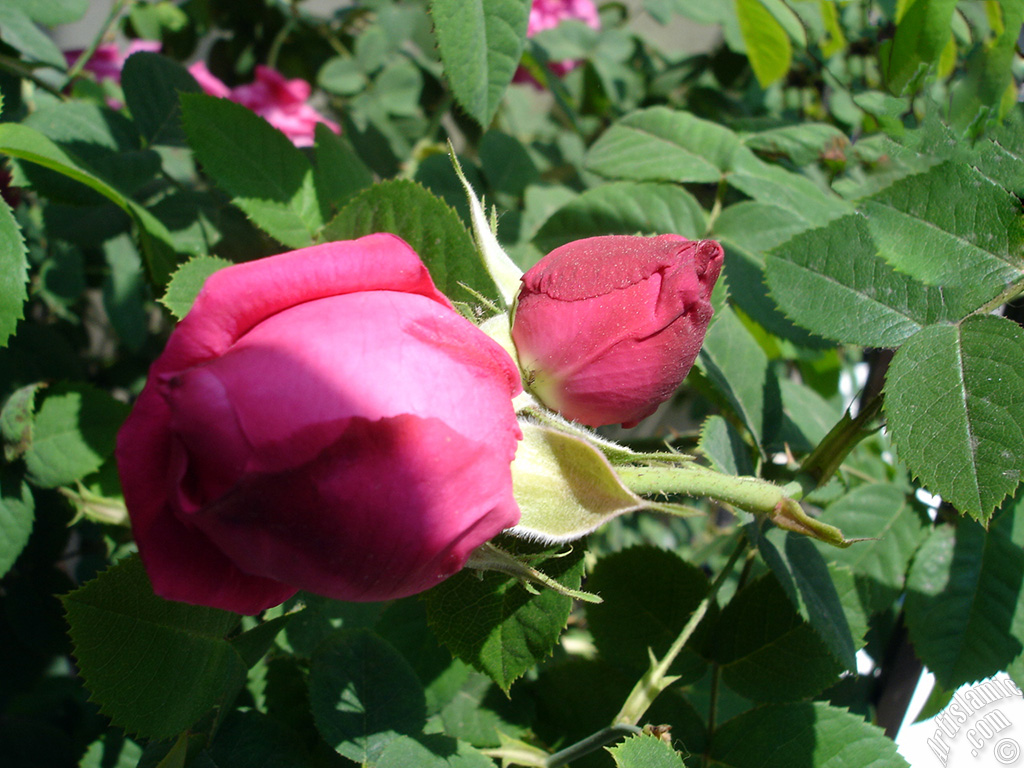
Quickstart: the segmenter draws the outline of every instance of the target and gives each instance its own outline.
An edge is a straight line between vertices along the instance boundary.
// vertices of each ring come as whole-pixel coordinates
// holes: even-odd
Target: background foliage
[[[104,31],[162,42],[162,52],[132,55],[117,82],[97,82],[53,45],[45,30],[79,19],[87,1],[0,3],[0,152],[8,158],[0,217],[0,434],[0,747],[4,766],[419,766],[558,765],[556,752],[596,733],[627,739],[574,760],[574,766],[903,766],[892,742],[922,661],[938,678],[933,712],[962,684],[1005,670],[1024,686],[1024,493],[1024,344],[1019,297],[1024,281],[1024,129],[1017,100],[1024,1],[652,0],[602,3],[600,32],[575,21],[527,38],[528,0],[373,0],[317,12],[298,2],[119,2]],[[721,472],[800,484],[811,512],[866,541],[839,551],[707,501],[677,498],[707,513],[684,521],[644,512],[611,522],[571,552],[538,553],[542,570],[605,599],[585,606],[548,590],[534,596],[513,580],[463,572],[425,595],[388,604],[341,604],[306,594],[256,619],[156,599],[133,550],[111,454],[115,434],[174,320],[183,316],[204,277],[220,266],[322,241],[392,230],[412,243],[450,298],[476,312],[498,293],[474,255],[465,198],[445,151],[451,140],[472,186],[497,208],[498,237],[523,268],[563,242],[593,235],[671,232],[720,240],[728,252],[716,316],[697,366],[674,401],[635,430],[609,434],[634,448],[687,451]],[[320,105],[343,124],[340,136],[320,126],[314,148],[300,149],[244,107],[204,95],[183,66],[201,54],[227,83],[247,82],[259,62],[315,84]],[[667,671],[678,678],[634,718],[619,709],[701,604],[707,611]],[[686,54],[673,42],[681,18],[709,26],[703,50]],[[582,63],[561,79],[547,65],[568,58]],[[509,84],[520,65],[534,81]]]

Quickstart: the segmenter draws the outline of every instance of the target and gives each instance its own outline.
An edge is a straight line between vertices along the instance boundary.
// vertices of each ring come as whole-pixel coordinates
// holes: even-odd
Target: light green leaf
[[[614,182],[588,190],[557,211],[541,226],[534,240],[535,245],[544,253],[568,242],[587,237],[614,234],[677,234],[690,239],[699,239],[704,233],[706,216],[696,199],[684,188],[673,184]]]
[[[731,166],[732,155],[739,145],[739,138],[730,130],[718,124],[698,118],[686,112],[672,110],[665,107],[656,107],[632,113],[612,125],[590,148],[586,157],[587,169],[609,178],[642,181],[703,182],[716,183]]]
[[[713,415],[703,423],[697,449],[706,456],[714,469],[724,474],[739,475],[754,475],[754,466],[751,457],[751,447],[744,443],[742,437],[731,423],[721,416]]]
[[[23,318],[23,307],[28,295],[27,290],[28,271],[27,250],[21,232],[10,208],[4,201],[0,201],[0,347],[6,346],[8,339],[14,334],[18,321]]]
[[[9,472],[1,472],[0,477],[0,578],[13,566],[29,538],[33,527],[34,517],[34,500],[31,490],[27,484]]]
[[[1021,497],[1010,502],[994,517],[987,533],[980,524],[963,517],[955,526],[941,526],[932,531],[915,558],[907,580],[906,619],[915,652],[934,674],[942,688],[953,690],[963,683],[980,680],[1006,668],[1024,649],[1024,511]]]
[[[169,739],[189,727],[212,708],[230,703],[245,680],[245,664],[225,637],[239,623],[237,614],[165,600],[154,595],[140,559],[134,555],[62,598],[79,669],[94,700],[115,725],[150,739]]]
[[[680,755],[668,744],[657,736],[646,734],[641,734],[629,738],[618,745],[607,749],[614,759],[617,768],[684,768],[684,764]]]
[[[788,317],[816,334],[839,342],[880,347],[895,347],[927,325],[946,320],[958,320],[977,307],[954,289],[945,290],[923,284],[893,269],[877,255],[877,247],[864,217],[854,214],[834,220],[824,227],[800,233],[766,256],[766,278],[771,294]]]
[[[785,155],[801,166],[818,162],[826,151],[837,151],[844,152],[849,149],[849,140],[843,132],[834,126],[828,124],[807,122],[763,131],[743,137],[742,143],[754,150],[775,155]]]
[[[165,293],[160,302],[179,320],[183,319],[190,309],[207,278],[215,272],[231,265],[228,260],[212,256],[196,256],[183,263],[172,276]]]
[[[930,491],[952,503],[961,512],[986,523],[997,506],[1018,487],[1024,465],[1024,329],[1005,318],[986,315],[970,317],[959,326],[947,325],[930,326],[909,339],[895,354],[886,377],[885,408],[889,429],[900,458]]]
[[[19,9],[26,13],[32,20],[39,24],[51,27],[78,21],[87,12],[89,5],[88,0],[6,0],[6,4]]]
[[[3,2],[0,6],[0,40],[26,56],[29,60],[56,68],[63,71],[67,66],[64,56],[60,50],[47,35],[35,25],[29,15],[13,4]]]
[[[793,768],[797,766],[813,766],[817,768],[909,768],[907,762],[897,753],[895,743],[885,735],[881,728],[869,724],[860,716],[822,702],[801,702],[760,707],[746,712],[722,724],[716,731],[710,751],[710,766],[717,768]]]
[[[104,460],[113,453],[116,434],[129,410],[129,406],[86,384],[56,385],[49,389],[34,419],[32,440],[24,455],[29,480],[41,488],[51,488],[72,483],[99,469]]]
[[[232,196],[233,202],[246,213],[255,224],[284,245],[298,249],[312,244],[323,223],[314,185],[312,168],[301,151],[282,133],[247,108],[227,100],[201,94],[181,94],[181,104],[185,132],[198,160],[209,175]]]
[[[897,269],[933,285],[956,285],[969,276],[970,293],[980,298],[978,305],[1000,293],[1010,281],[1020,280],[1024,272],[1024,222],[1020,214],[1020,203],[1013,195],[993,183],[978,171],[960,162],[945,162],[921,173],[901,179],[861,203],[880,255]]]
[[[181,123],[180,93],[202,93],[199,85],[184,66],[164,56],[150,52],[138,52],[129,57],[122,70],[121,83],[126,103],[140,134],[149,145],[163,144],[177,146],[185,145],[185,137]]]
[[[319,646],[312,659],[309,675],[309,698],[317,728],[327,743],[343,756],[362,764],[375,764],[390,742],[402,735],[415,735],[421,732],[425,722],[425,701],[422,686],[408,663],[389,643],[365,628],[340,631]]]
[[[459,105],[484,128],[488,126],[518,65],[525,43],[530,0],[431,0],[431,13],[439,51],[447,80]]]
[[[783,77],[789,70],[792,57],[792,47],[789,36],[784,28],[761,0],[735,0],[740,30],[746,47],[749,60],[755,75],[762,88],[766,88]]]
[[[900,17],[888,56],[886,79],[890,89],[899,96],[907,86],[913,84],[920,71],[926,70],[938,59],[949,38],[952,14],[957,0],[911,0]]]
[[[454,301],[475,301],[472,290],[484,296],[494,296],[495,288],[465,226],[451,207],[415,182],[407,180],[389,180],[374,185],[355,195],[322,232],[321,238],[325,240],[351,239],[377,232],[389,232],[402,238],[419,254],[439,289]]]

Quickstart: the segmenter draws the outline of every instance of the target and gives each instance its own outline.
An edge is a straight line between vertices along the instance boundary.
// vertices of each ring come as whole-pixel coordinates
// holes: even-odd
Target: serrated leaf
[[[485,674],[507,692],[514,681],[545,657],[549,656],[566,624],[572,604],[572,598],[543,587],[538,594],[533,594],[517,581],[496,573],[484,573],[482,577],[464,570],[426,593],[429,624],[439,639],[454,655]],[[572,589],[578,588],[583,568],[583,547],[577,546],[567,554],[553,556],[534,566]],[[519,551],[530,551],[524,546],[519,546]]]
[[[342,755],[361,764],[374,764],[390,742],[402,735],[415,735],[421,732],[425,722],[425,701],[422,686],[408,663],[390,644],[368,629],[342,630],[320,645],[312,659],[309,675],[310,703],[317,728],[329,745]]]
[[[282,133],[247,108],[228,100],[202,94],[186,94],[180,97],[185,132],[199,162],[215,181],[232,196],[232,200],[257,226],[288,247],[299,248],[312,244],[323,223],[314,187],[312,168],[303,153]]]
[[[130,215],[136,223],[150,278],[158,285],[164,284],[169,277],[176,259],[174,240],[165,226],[147,210],[91,171],[82,166],[77,160],[41,133],[27,126],[15,123],[0,124],[0,153],[28,161],[56,171],[97,191]]]
[[[924,285],[906,274],[898,272],[877,255],[878,250],[864,217],[854,214],[831,221],[827,226],[800,233],[767,255],[765,274],[771,294],[786,315],[812,332],[838,342],[889,348],[897,346],[922,328],[937,322],[960,319],[977,307],[957,290]]]
[[[632,113],[612,125],[587,152],[586,165],[589,170],[609,178],[639,181],[703,182],[716,183],[731,166],[732,155],[740,143],[736,134],[721,125],[698,118],[686,112],[672,110],[665,107],[655,107]]]
[[[18,322],[23,318],[23,307],[28,296],[27,287],[28,273],[27,250],[21,232],[10,208],[4,201],[0,201],[0,347],[6,346],[9,339],[14,333]]]
[[[777,427],[781,411],[781,399],[777,379],[770,369],[768,358],[731,309],[716,313],[715,321],[708,330],[704,343],[697,360],[698,367],[724,397],[749,430],[760,449]]]
[[[909,768],[907,762],[897,753],[895,743],[884,735],[882,729],[865,722],[860,716],[822,702],[769,705],[750,710],[724,723],[716,730],[710,750],[710,766],[725,768],[792,768],[796,766],[813,766],[817,768]]]
[[[439,289],[454,301],[471,301],[474,295],[466,287],[484,296],[495,296],[495,287],[464,225],[452,208],[418,184],[408,180],[392,180],[376,184],[356,195],[323,230],[322,238],[326,240],[351,239],[376,232],[389,232],[402,238],[419,254]]]
[[[714,469],[721,473],[735,475],[754,475],[754,467],[750,453],[751,447],[747,445],[734,427],[723,416],[713,415],[704,422],[701,431],[698,449],[709,461]]]
[[[667,743],[657,736],[645,734],[641,734],[628,738],[618,745],[606,749],[614,757],[616,768],[684,768],[684,764],[680,755]]]
[[[587,190],[557,211],[542,225],[533,242],[544,253],[573,240],[608,234],[655,234],[674,233],[690,239],[699,239],[704,233],[706,216],[695,197],[681,186],[671,184],[614,182]]]
[[[190,309],[207,278],[214,273],[231,265],[231,261],[213,256],[198,256],[190,259],[179,267],[172,276],[165,293],[160,302],[179,320],[183,319]]]
[[[1024,222],[1019,201],[1010,193],[993,183],[977,170],[959,162],[945,162],[926,171],[899,180],[861,203],[880,255],[897,269],[932,285],[958,285],[968,275],[971,293],[980,298],[977,306],[1000,294],[1009,282],[1020,280],[1024,272]]]
[[[122,68],[121,83],[127,106],[141,135],[149,145],[162,144],[176,146],[185,145],[185,137],[181,123],[180,93],[202,93],[198,83],[181,64],[159,54],[150,52],[138,52],[129,57]]]
[[[104,460],[112,454],[117,431],[128,414],[129,406],[112,398],[109,394],[83,383],[53,386],[48,391],[34,418],[32,440],[24,455],[29,480],[38,487],[49,488],[70,484],[99,469]]]
[[[871,612],[882,610],[890,605],[904,589],[906,574],[912,557],[925,536],[927,530],[924,521],[908,500],[905,489],[895,485],[879,483],[859,487],[829,505],[822,517],[824,521],[841,528],[847,537],[868,539],[843,549],[821,545],[817,547],[826,559],[849,567],[855,576],[865,609]]]
[[[997,506],[1018,487],[1024,465],[1024,329],[1005,318],[987,315],[970,317],[959,325],[929,326],[908,340],[895,354],[886,376],[885,403],[888,427],[900,458],[931,492],[942,496],[960,511],[986,523]]]
[[[916,654],[935,675],[939,685],[948,690],[955,690],[960,684],[986,678],[1003,669],[1024,651],[1024,506],[1022,497],[1009,502],[993,520],[987,533],[980,524],[963,517],[955,526],[941,526],[932,531],[915,558],[907,580],[906,621]]]
[[[674,553],[649,546],[638,546],[600,558],[588,580],[588,588],[601,594],[605,602],[587,607],[588,624],[601,657],[616,665],[642,674],[650,666],[649,648],[659,659],[666,653],[709,590],[709,581],[701,569],[684,561]],[[704,674],[708,664],[697,654],[702,641],[706,641],[711,620],[706,618],[695,636],[673,664],[669,674],[682,676],[682,684],[693,682]]]
[[[168,601],[154,595],[140,559],[133,555],[62,598],[79,669],[101,712],[123,729],[150,739],[167,739],[186,729],[215,706],[228,704],[245,681],[245,665],[225,637],[237,624],[238,616],[229,612]]]
[[[4,576],[14,564],[30,537],[34,521],[34,500],[30,486],[12,473],[4,471],[0,475],[0,579]]]
[[[767,574],[745,586],[724,608],[714,626],[709,646],[713,659],[720,667],[724,682],[737,693],[757,701],[778,701],[795,700],[815,695],[836,681],[843,667],[830,653],[816,632],[797,612],[773,575]]]
[[[906,10],[899,20],[888,56],[886,79],[891,90],[899,95],[914,81],[920,70],[926,69],[937,60],[949,38],[951,17],[957,0],[915,0],[906,6]]]
[[[439,51],[447,80],[458,103],[477,123],[486,128],[490,123],[504,92],[517,68],[525,43],[530,0],[432,0],[430,9]]]
[[[785,29],[760,0],[734,0],[739,23],[739,28],[743,37],[751,67],[761,87],[765,88],[780,79],[788,72],[792,58],[792,45]]]

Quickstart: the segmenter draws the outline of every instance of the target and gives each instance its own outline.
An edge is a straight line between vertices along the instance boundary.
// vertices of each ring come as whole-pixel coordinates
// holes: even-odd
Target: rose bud
[[[282,602],[300,589],[341,600],[370,601],[398,598],[425,590],[461,569],[471,551],[520,519],[512,493],[510,464],[521,436],[510,399],[521,390],[519,372],[509,355],[460,314],[436,288],[417,254],[398,236],[379,234],[352,241],[329,243],[222,269],[208,279],[189,313],[176,327],[118,437],[116,458],[139,552],[156,592],[165,598],[252,614]]]
[[[592,427],[617,423],[630,428],[655,411],[659,404],[671,397],[690,369],[698,353],[713,312],[709,298],[723,263],[723,250],[714,240],[690,241],[674,234],[654,237],[608,236],[577,240],[554,250],[523,275],[511,332],[527,386],[546,406],[570,419]]]

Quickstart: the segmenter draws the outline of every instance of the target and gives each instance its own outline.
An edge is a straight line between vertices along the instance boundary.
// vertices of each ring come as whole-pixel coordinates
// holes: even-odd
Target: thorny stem
[[[637,683],[618,714],[613,720],[613,725],[629,724],[636,725],[646,712],[659,694],[677,678],[668,676],[668,671],[674,661],[694,632],[737,561],[743,556],[747,548],[747,540],[740,538],[729,559],[710,587],[709,592],[697,607],[678,636],[660,661],[652,656],[652,666]]]

